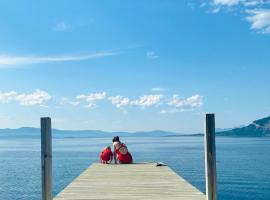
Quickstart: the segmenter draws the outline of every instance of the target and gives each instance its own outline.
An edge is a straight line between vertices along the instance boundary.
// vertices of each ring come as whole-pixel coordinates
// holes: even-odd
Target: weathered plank
[[[181,177],[179,176],[167,166],[163,166],[157,167],[155,163],[150,163],[146,164],[112,165],[93,164],[53,199],[55,200],[205,200],[205,195]]]

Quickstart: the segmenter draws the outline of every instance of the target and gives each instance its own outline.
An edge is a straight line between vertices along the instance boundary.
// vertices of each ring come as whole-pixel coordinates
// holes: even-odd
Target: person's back
[[[121,154],[125,154],[129,151],[128,150],[125,144],[120,142],[121,141],[115,141],[117,142],[113,142],[113,145],[115,149],[120,151]]]
[[[104,148],[100,155],[100,162],[104,164],[106,164],[111,163],[111,162],[113,158],[113,154],[110,147],[108,146],[105,148]]]
[[[121,143],[118,136],[117,136],[113,138],[114,155],[115,162],[116,164],[118,160],[120,164],[129,164],[133,162],[133,160],[132,156],[128,150],[126,145],[123,143]]]

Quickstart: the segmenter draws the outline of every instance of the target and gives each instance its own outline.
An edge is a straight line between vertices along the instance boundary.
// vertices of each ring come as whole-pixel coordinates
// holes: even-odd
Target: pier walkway
[[[156,166],[156,163],[147,163],[123,165],[113,165],[115,164],[104,165],[96,163],[92,165],[79,176],[54,198],[54,200],[204,200],[206,199],[205,195],[177,174],[167,166]]]

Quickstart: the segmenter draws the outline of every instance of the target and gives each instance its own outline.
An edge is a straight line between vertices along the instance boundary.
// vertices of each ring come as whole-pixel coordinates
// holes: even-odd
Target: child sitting
[[[111,148],[112,147],[108,146],[104,148],[100,155],[100,162],[103,164],[107,164],[111,163],[111,162],[113,158],[113,154],[111,150]]]

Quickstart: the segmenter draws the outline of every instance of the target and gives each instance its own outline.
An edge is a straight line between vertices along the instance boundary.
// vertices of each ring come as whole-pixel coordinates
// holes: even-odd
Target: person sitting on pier
[[[111,163],[113,158],[113,154],[111,150],[111,148],[112,147],[108,146],[104,148],[100,155],[100,162],[103,164],[107,164]]]
[[[134,161],[133,160],[132,156],[128,150],[126,145],[124,143],[120,142],[120,140],[118,136],[117,136],[112,139],[114,150],[113,156],[114,154],[114,160],[116,165],[118,161],[121,164],[130,164]]]

